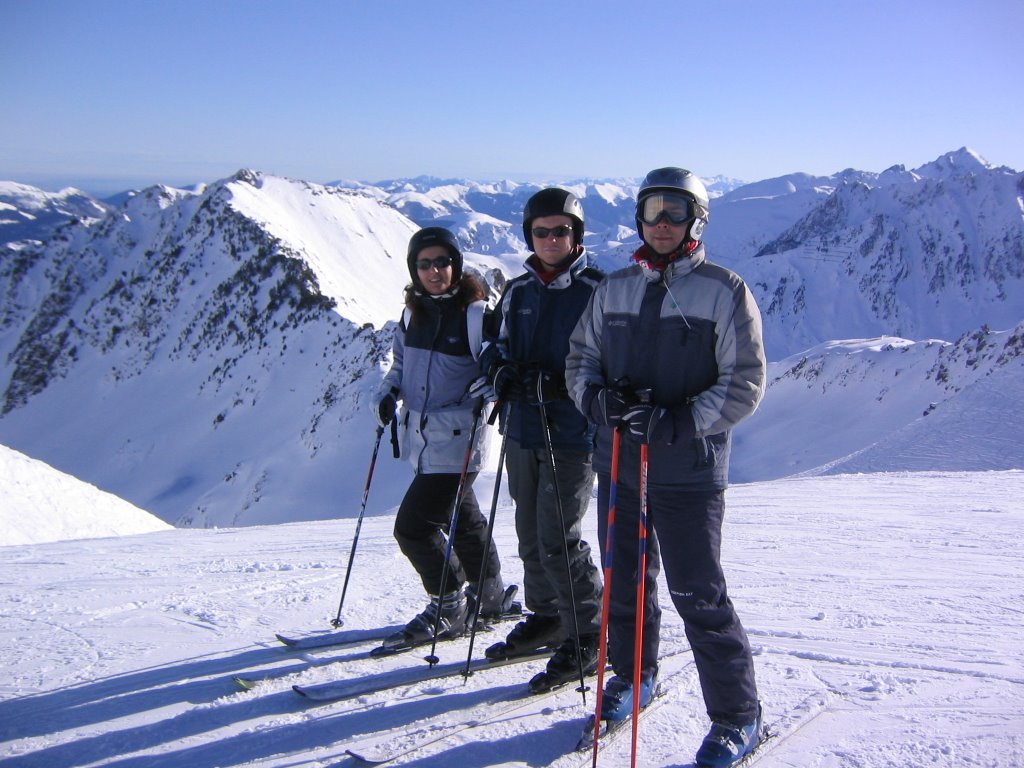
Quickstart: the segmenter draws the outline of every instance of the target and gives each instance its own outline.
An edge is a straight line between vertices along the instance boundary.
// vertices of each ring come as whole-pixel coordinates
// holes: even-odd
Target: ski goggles
[[[550,237],[560,238],[568,236],[573,233],[573,227],[565,225],[561,225],[553,228],[536,227],[531,230],[533,237],[544,239]]]
[[[644,198],[639,208],[638,215],[639,220],[650,227],[659,223],[662,219],[666,219],[673,225],[681,225],[696,217],[696,207],[690,199],[682,195],[669,193],[655,193]]]
[[[421,271],[428,271],[433,267],[439,270],[443,269],[452,265],[452,257],[448,254],[431,259],[420,259],[415,262],[416,268]]]

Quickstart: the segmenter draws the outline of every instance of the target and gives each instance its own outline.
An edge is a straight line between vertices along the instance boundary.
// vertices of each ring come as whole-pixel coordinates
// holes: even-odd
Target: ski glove
[[[609,426],[614,428],[618,426],[629,405],[626,393],[619,389],[591,384],[586,389],[583,400],[589,417],[594,423],[600,426]]]
[[[483,398],[483,402],[492,402],[495,398],[495,393],[489,380],[486,375],[482,375],[470,383],[467,388],[467,394],[470,399]]]
[[[377,423],[382,428],[388,426],[395,417],[397,406],[395,395],[389,392],[379,402],[376,409]]]
[[[510,363],[500,363],[493,374],[492,386],[496,397],[500,402],[506,402],[523,399],[525,392],[522,378],[516,367]]]
[[[674,426],[672,414],[663,407],[650,404],[639,403],[629,408],[622,414],[622,421],[628,431],[630,438],[637,442],[650,444],[655,442],[672,443],[674,436]]]

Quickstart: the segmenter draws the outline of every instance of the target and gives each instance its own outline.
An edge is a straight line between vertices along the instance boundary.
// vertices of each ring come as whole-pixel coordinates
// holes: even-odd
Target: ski
[[[764,727],[762,737],[755,749],[735,764],[732,768],[748,768],[792,737],[802,728],[828,710],[828,700],[830,696],[826,693],[816,692],[804,699],[789,712]]]
[[[617,721],[602,720],[598,735],[599,749],[602,749],[614,740],[617,735],[624,731],[629,731],[632,723],[632,717]],[[589,752],[593,747],[595,715],[591,714],[587,719],[575,748],[576,752]],[[640,710],[638,717],[638,722],[642,721],[648,713],[652,712],[664,701],[664,697],[668,690],[664,683],[659,682],[656,691],[647,706]]]
[[[639,711],[638,723],[670,699],[669,694],[677,682],[687,675],[694,664],[692,656],[679,667],[659,680],[654,694],[647,706]],[[598,751],[603,750],[617,739],[622,733],[631,733],[632,717],[628,717],[623,720],[614,722],[602,721],[598,735]],[[594,745],[594,733],[595,715],[591,714],[587,718],[575,746],[575,753],[592,752]],[[688,647],[662,656],[662,662],[689,652]],[[586,761],[578,764],[582,766],[590,762],[589,756]]]
[[[362,677],[316,684],[306,686],[298,685],[292,686],[295,692],[313,701],[325,702],[349,699],[394,688],[462,675],[466,669],[466,661],[459,661],[427,667],[422,666],[408,667]],[[469,663],[469,675],[483,670],[508,665],[546,659],[552,654],[549,648],[536,652],[503,660],[493,661],[486,659],[476,659]]]
[[[796,734],[796,732],[814,720],[829,709],[829,693],[815,692],[801,701],[788,712],[771,722],[763,725],[761,739],[752,751],[736,762],[730,768],[749,768]],[[681,764],[679,768],[701,768],[691,761]]]
[[[310,649],[335,646],[352,645],[373,641],[380,641],[402,630],[405,625],[393,625],[386,627],[378,628],[331,630],[318,630],[300,631],[288,634],[278,633],[275,636],[277,640],[293,649]],[[492,625],[513,620],[517,621],[525,618],[521,604],[514,601],[510,610],[495,618],[481,620],[479,631],[487,631]]]
[[[390,627],[361,629],[335,630],[317,630],[298,632],[291,634],[276,634],[277,640],[293,649],[306,649],[355,644],[384,639],[391,634],[401,630],[404,625],[395,625]]]
[[[346,753],[363,765],[382,765],[445,742],[470,729],[485,727],[527,708],[543,709],[545,701],[564,690],[565,685],[536,694],[521,692],[496,698],[481,704],[486,710],[483,716],[446,726],[434,724],[428,724],[415,733],[402,733],[402,738],[406,739],[424,736],[422,740],[402,745],[378,740],[364,746],[355,745],[346,749]]]

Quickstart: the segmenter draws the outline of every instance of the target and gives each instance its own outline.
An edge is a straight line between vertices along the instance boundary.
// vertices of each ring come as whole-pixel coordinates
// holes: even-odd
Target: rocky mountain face
[[[207,525],[277,521],[281,509],[293,509],[304,488],[349,472],[346,433],[352,421],[365,430],[365,394],[389,356],[392,326],[401,309],[401,290],[408,279],[404,249],[415,226],[387,205],[346,191],[243,172],[195,194],[154,186],[99,223],[65,226],[44,244],[3,251],[1,276],[0,357],[3,361],[0,441],[119,495],[175,524]],[[337,514],[329,494],[316,491],[294,513],[308,519]]]
[[[0,442],[114,493],[176,525],[217,526],[328,518],[357,512],[374,432],[367,400],[389,362],[390,343],[408,276],[404,249],[417,226],[441,224],[455,230],[473,268],[497,291],[527,255],[521,236],[521,207],[538,185],[426,179],[320,185],[244,171],[194,191],[155,186],[132,195],[116,208],[96,203],[97,216],[76,215],[0,247]],[[935,427],[974,429],[986,402],[1002,402],[1019,369],[1024,297],[1023,174],[990,166],[966,149],[909,172],[898,166],[879,174],[848,170],[830,177],[795,175],[740,186],[724,179],[713,184],[708,256],[743,274],[761,306],[774,377],[763,408],[738,433],[732,473],[739,480],[763,479],[872,461],[892,469],[929,463],[906,446],[926,444]],[[570,183],[587,211],[587,247],[594,261],[608,271],[623,266],[638,243],[632,219],[636,180]],[[370,513],[395,506],[410,475],[405,463],[381,460]],[[1001,461],[1019,467],[1024,461],[1012,440]]]

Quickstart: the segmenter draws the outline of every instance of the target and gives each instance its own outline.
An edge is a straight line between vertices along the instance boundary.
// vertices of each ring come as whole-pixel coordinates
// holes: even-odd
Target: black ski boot
[[[577,654],[577,646],[574,638],[566,638],[548,661],[545,671],[537,674],[529,681],[529,687],[532,693],[542,693],[553,689],[574,680],[579,681],[581,658],[583,674],[589,676],[596,672],[599,654],[599,635],[581,635],[579,645],[579,658]]]
[[[438,628],[437,640],[444,640],[457,638],[465,632],[468,620],[468,605],[465,594],[460,588],[441,597],[431,595],[429,605],[402,629],[386,638],[380,647],[370,655],[384,655],[394,653],[433,642],[435,622]],[[440,622],[436,621],[440,609]]]
[[[481,620],[487,621],[500,619],[504,617],[521,614],[523,609],[520,603],[514,602],[514,598],[518,591],[518,585],[513,585],[506,588],[500,575],[483,580],[482,585],[475,582],[468,583],[466,590],[470,617],[476,614],[476,601],[480,600],[479,616]]]
[[[553,646],[562,635],[561,623],[558,616],[545,616],[538,614],[529,614],[525,620],[517,623],[504,641],[496,643],[486,649],[485,656],[492,660],[501,660],[530,653],[546,646]]]

